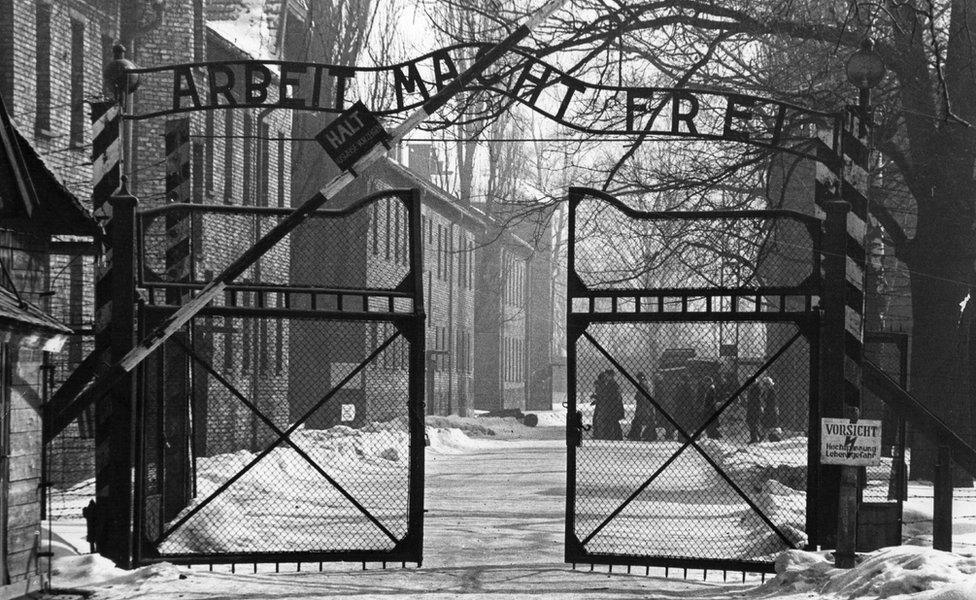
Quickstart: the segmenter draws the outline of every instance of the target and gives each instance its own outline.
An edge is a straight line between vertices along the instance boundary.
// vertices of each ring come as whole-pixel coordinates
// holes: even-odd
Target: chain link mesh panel
[[[344,288],[395,288],[409,272],[409,255],[410,249],[408,211],[403,199],[396,197],[382,197],[360,210],[341,218],[314,215],[297,227],[263,256],[238,279],[239,283],[308,287],[321,286]],[[221,207],[195,205],[189,208],[173,208],[144,217],[142,224],[143,255],[141,277],[147,283],[180,281],[180,275],[167,259],[167,252],[174,243],[172,221],[181,219],[188,224],[194,268],[192,283],[204,283],[215,273],[219,273],[290,213],[287,209],[250,209],[246,207]]]
[[[634,218],[601,198],[584,198],[575,205],[576,228],[574,232],[575,270],[584,286],[596,289],[701,288],[748,286],[755,287],[798,286],[815,272],[814,241],[806,224],[790,218],[754,217],[677,219],[673,217]],[[648,205],[639,198],[628,200],[638,210],[658,210],[653,204]]]
[[[410,343],[390,321],[333,321],[273,317],[199,316],[192,324],[193,335],[167,342],[166,348],[149,358],[144,369],[144,433],[141,525],[145,553],[169,558],[279,553],[392,552],[411,527],[410,486],[421,484],[411,477],[408,371]],[[164,362],[189,358],[190,395],[176,411],[172,407],[172,372]],[[316,369],[294,358],[298,356],[315,356]],[[189,414],[189,431],[181,431],[180,414]],[[171,435],[183,432],[183,445]]]
[[[806,540],[807,427],[810,397],[809,348],[792,323],[730,323],[656,322],[633,324],[591,324],[577,344],[576,394],[586,430],[576,454],[575,534],[587,553],[689,559],[767,561],[783,549],[802,546]],[[727,343],[737,352],[718,352]],[[653,401],[637,389],[640,384]],[[700,433],[690,446],[686,440]]]
[[[48,288],[52,293],[45,309],[53,316],[73,329],[76,333],[69,336],[67,342],[59,352],[46,353],[45,366],[45,404],[94,349],[92,330],[94,323],[94,256],[90,254],[51,254]],[[94,434],[95,424],[93,407],[84,411],[45,446],[44,479],[47,484],[44,513],[47,519],[82,519],[82,509],[94,498],[95,454]],[[72,237],[57,241],[77,241]]]

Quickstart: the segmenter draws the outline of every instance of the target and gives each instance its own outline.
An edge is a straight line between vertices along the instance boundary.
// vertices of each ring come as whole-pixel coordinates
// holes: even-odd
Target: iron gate
[[[804,547],[816,526],[815,465],[818,445],[817,390],[820,276],[820,221],[794,211],[641,212],[596,189],[570,188],[567,284],[569,418],[566,535],[566,562],[761,571],[772,571],[772,557],[782,549]]]
[[[413,189],[380,192],[341,208],[317,211],[224,291],[224,299],[205,308],[140,367],[138,400],[135,518],[135,554],[137,563],[165,560],[180,563],[368,561],[421,562],[423,502],[423,393],[424,321],[419,194]],[[292,211],[284,208],[172,204],[139,212],[137,243],[141,334],[149,331],[266,231]]]

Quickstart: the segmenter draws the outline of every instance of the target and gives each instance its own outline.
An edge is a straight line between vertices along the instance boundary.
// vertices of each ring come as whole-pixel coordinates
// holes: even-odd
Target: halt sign
[[[838,418],[821,418],[821,464],[857,466],[875,466],[880,464],[881,438],[881,421],[860,419],[853,423],[850,419]]]
[[[366,154],[375,146],[386,141],[389,136],[380,123],[360,100],[342,113],[315,137],[341,170],[348,170],[360,158]]]

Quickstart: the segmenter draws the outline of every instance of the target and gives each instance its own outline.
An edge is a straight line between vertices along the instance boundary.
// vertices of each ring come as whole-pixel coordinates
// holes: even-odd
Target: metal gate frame
[[[565,528],[565,562],[576,563],[773,572],[773,563],[734,559],[706,559],[612,553],[592,553],[585,548],[586,542],[610,521],[679,455],[692,445],[769,525],[769,520],[697,445],[697,440],[710,424],[778,357],[801,336],[809,340],[809,421],[808,425],[806,519],[808,539],[817,539],[818,504],[821,500],[816,483],[819,471],[820,363],[819,343],[822,317],[814,301],[822,295],[822,221],[812,216],[789,210],[713,211],[637,211],[605,192],[590,188],[570,187],[568,195],[567,293],[567,496]],[[581,438],[583,424],[577,401],[577,342],[582,338],[588,339],[635,388],[640,389],[635,379],[585,331],[590,324],[629,322],[763,322],[795,324],[798,332],[704,422],[664,464],[582,541],[575,535],[576,513],[577,445]],[[603,200],[631,219],[656,220],[687,220],[766,218],[792,219],[805,226],[813,242],[810,277],[795,286],[738,288],[698,288],[598,289],[586,287],[576,270],[576,213],[578,204],[585,198]],[[745,312],[737,310],[737,298],[755,298],[757,310]],[[777,298],[775,313],[758,311],[762,298]],[[705,297],[705,311],[689,310],[689,299]],[[596,311],[595,304],[598,298],[611,300],[610,312]],[[681,310],[672,312],[662,310],[666,300],[680,300]],[[632,300],[633,312],[620,312],[620,298]],[[642,300],[656,304],[656,312],[641,312]],[[802,310],[790,310],[788,300],[802,299]],[[730,298],[730,309],[722,311],[722,302],[713,302],[720,297]],[[676,429],[683,432],[682,425],[661,411]],[[585,310],[574,306],[574,301],[585,303]],[[645,395],[659,411],[660,407],[645,391]]]
[[[391,550],[358,549],[282,552],[253,552],[158,555],[142,537],[146,505],[146,421],[145,386],[150,379],[144,364],[139,368],[134,423],[135,480],[131,546],[134,565],[165,561],[182,564],[357,561],[422,562],[423,549],[424,477],[424,404],[425,309],[423,301],[423,249],[421,235],[421,201],[418,189],[396,189],[377,192],[340,209],[320,209],[311,215],[319,219],[344,218],[382,199],[398,198],[406,209],[410,247],[408,273],[395,288],[364,288],[234,284],[226,287],[228,295],[256,291],[284,296],[284,307],[207,306],[198,316],[299,318],[335,322],[369,321],[390,322],[396,332],[367,356],[303,416],[283,430],[266,417],[253,402],[229,384],[228,391],[274,432],[275,439],[246,467],[234,475],[205,500],[166,529],[158,544],[276,447],[288,444],[324,478],[323,485],[332,485],[396,543]],[[406,533],[398,540],[288,437],[391,344],[399,336],[408,341],[407,412],[409,442]],[[144,222],[160,216],[170,221],[175,214],[189,223],[197,214],[210,213],[287,217],[293,210],[286,208],[176,203],[137,212],[133,247],[116,249],[117,253],[133,251],[137,257],[136,284],[142,299],[138,302],[139,337],[151,330],[150,321],[167,317],[180,308],[171,299],[203,289],[203,281],[173,282],[144,276]],[[194,352],[191,341],[175,336],[173,342],[195,363],[207,362]],[[316,297],[334,298],[333,309],[316,309]],[[310,309],[291,308],[293,298],[310,298]],[[410,310],[395,307],[397,300],[410,300]],[[373,310],[370,301],[382,300],[385,310]],[[191,428],[185,443],[193,444]],[[205,366],[211,376],[220,374]],[[163,355],[166,344],[156,352]]]

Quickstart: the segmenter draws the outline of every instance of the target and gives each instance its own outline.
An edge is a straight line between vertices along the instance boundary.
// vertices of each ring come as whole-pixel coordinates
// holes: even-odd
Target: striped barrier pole
[[[861,373],[863,358],[864,288],[867,225],[869,217],[867,196],[869,155],[865,129],[857,112],[849,109],[836,123],[830,140],[821,147],[821,159],[816,168],[815,197],[819,215],[824,217],[824,264],[823,318],[820,353],[820,417],[858,418],[861,396]],[[810,542],[836,549],[837,567],[853,566],[856,537],[856,517],[858,498],[857,467],[820,466],[820,484],[817,490],[817,531]],[[815,423],[816,433],[819,440],[820,423]]]
[[[112,102],[95,102],[91,104],[93,181],[92,198],[94,213],[104,230],[98,241],[98,255],[94,269],[94,341],[96,354],[104,352],[104,364],[98,368],[99,377],[108,372],[110,363],[117,359],[116,353],[110,350],[113,346],[113,318],[117,318],[114,302],[116,278],[114,274],[113,238],[114,232],[112,197],[119,187],[122,155],[121,112],[119,104]],[[121,462],[127,452],[120,455],[119,436],[115,434],[119,421],[116,394],[105,394],[95,399],[95,459],[96,503],[93,527],[89,532],[89,538],[100,553],[117,560],[128,555],[126,549],[116,547],[120,541],[127,539],[127,534],[117,535],[128,526],[120,521],[119,515],[128,513],[128,507],[122,505],[119,496],[120,473],[128,473],[128,465]]]
[[[324,204],[357,178],[369,166],[381,158],[388,150],[383,144],[377,144],[366,154],[357,160],[353,166],[335,178],[321,190],[281,221],[201,290],[196,296],[160,324],[130,352],[112,366],[109,372],[93,381],[80,394],[96,396],[103,394],[116,382],[123,378],[202,309],[223,293],[224,289],[273,246]],[[559,8],[566,0],[549,0],[523,23],[504,39],[474,61],[472,65],[431,97],[396,128],[390,137],[389,144],[397,143],[440,108],[528,35],[539,24]]]

